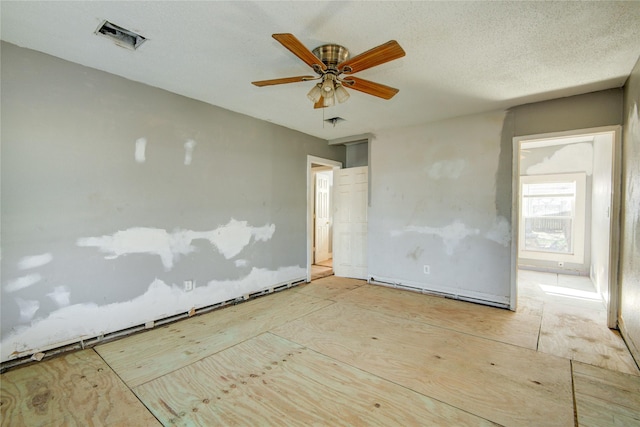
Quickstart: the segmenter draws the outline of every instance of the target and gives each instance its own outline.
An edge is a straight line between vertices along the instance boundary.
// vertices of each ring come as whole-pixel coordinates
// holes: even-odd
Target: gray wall
[[[508,305],[510,294],[511,260],[511,131],[509,115],[501,111],[453,119],[409,128],[377,133],[372,141],[370,162],[372,191],[369,218],[369,276],[376,280]],[[429,265],[429,274],[425,273],[425,265]]]
[[[622,238],[620,258],[621,306],[620,316],[622,320],[624,337],[632,349],[636,362],[640,364],[640,213],[640,65],[640,59],[626,84],[624,94],[624,114],[625,120],[623,138],[623,153],[622,160],[623,164],[622,227],[621,234]]]
[[[347,168],[364,166],[368,166],[368,159],[369,155],[368,142],[362,142],[364,143],[350,144],[346,145],[346,166]]]
[[[513,109],[514,115],[514,136],[520,136],[565,131],[595,127],[622,124],[622,101],[623,93],[622,89],[612,89],[586,94],[519,106]]]
[[[498,304],[508,304],[511,298],[512,265],[511,258],[513,241],[511,236],[513,137],[622,124],[622,89],[614,89],[577,96],[518,106],[506,112],[491,112],[412,127],[379,132],[372,139],[370,150],[371,207],[369,213],[369,276],[381,281],[469,298],[475,298]],[[424,272],[424,265],[429,265],[429,275]]]
[[[2,43],[2,134],[2,281],[2,361],[69,342],[85,339],[233,298],[268,287],[306,277],[306,163],[308,154],[345,162],[345,147],[329,147],[325,141],[141,84],[9,44]],[[194,280],[197,288],[190,293],[183,290],[184,280]]]

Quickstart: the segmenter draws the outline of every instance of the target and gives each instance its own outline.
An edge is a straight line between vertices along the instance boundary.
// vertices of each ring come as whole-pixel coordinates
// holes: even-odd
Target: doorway
[[[333,275],[332,255],[333,251],[333,181],[334,171],[342,168],[342,163],[313,156],[307,156],[307,282],[322,277]]]
[[[514,138],[514,178],[513,199],[514,203],[513,226],[517,278],[512,285],[512,303],[526,301],[535,292],[547,299],[549,295],[573,303],[580,300],[598,301],[602,306],[601,322],[610,328],[616,328],[618,317],[618,293],[617,270],[619,220],[619,187],[620,126],[600,128]],[[524,298],[517,298],[518,292]]]
[[[312,169],[314,185],[313,238],[313,249],[312,280],[328,276],[333,274],[333,214],[333,171],[331,167],[325,166],[314,166]]]

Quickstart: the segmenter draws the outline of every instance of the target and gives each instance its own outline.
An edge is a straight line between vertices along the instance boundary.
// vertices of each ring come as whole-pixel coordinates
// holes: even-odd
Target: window
[[[521,208],[519,250],[521,258],[582,263],[584,251],[584,224],[585,174],[576,174],[521,176]]]

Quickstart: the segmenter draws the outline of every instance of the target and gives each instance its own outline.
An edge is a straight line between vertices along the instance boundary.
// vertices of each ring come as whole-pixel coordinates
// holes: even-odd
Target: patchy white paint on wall
[[[445,246],[445,251],[447,255],[453,255],[453,252],[459,243],[468,236],[480,234],[480,230],[468,228],[465,224],[458,220],[446,226],[442,227],[414,226],[406,226],[402,231],[392,231],[391,235],[395,237],[400,236],[405,233],[415,233],[433,235],[440,237],[442,239]]]
[[[245,259],[239,259],[235,260],[235,266],[238,267],[244,267],[248,265],[248,261]]]
[[[45,253],[40,255],[28,256],[21,258],[18,264],[18,268],[22,270],[35,268],[43,266],[51,262],[53,258],[52,253]]]
[[[172,239],[171,235],[162,229],[137,227],[117,232],[111,236],[107,235],[99,237],[95,237],[81,238],[77,240],[77,245],[83,247],[97,247],[103,252],[111,254],[105,257],[107,259],[114,259],[124,255],[139,253],[146,253],[160,256],[162,263],[166,270],[170,270],[173,266],[174,258],[181,254],[186,254],[191,252],[195,249],[188,244],[185,245],[183,240],[178,238]]]
[[[136,162],[140,163],[144,163],[146,160],[146,146],[147,142],[146,138],[140,138],[136,140],[135,145],[135,152],[134,157]]]
[[[29,287],[42,280],[44,278],[40,274],[34,273],[29,275],[18,278],[11,281],[5,286],[5,291],[10,292],[14,292]]]
[[[273,271],[254,267],[246,277],[237,280],[219,281],[210,281],[206,286],[198,287],[190,292],[184,292],[181,286],[174,284],[169,285],[158,279],[153,281],[146,292],[130,301],[100,306],[96,304],[76,304],[61,308],[51,313],[45,319],[37,319],[30,325],[17,328],[15,332],[3,339],[0,352],[3,361],[77,341],[121,330],[150,321],[188,312],[192,307],[198,308],[240,297],[245,294],[305,278],[306,270],[299,266],[289,266]]]
[[[56,286],[52,292],[46,295],[51,298],[60,308],[68,306],[70,303],[70,292],[66,286]]]
[[[228,224],[209,231],[177,230],[172,233],[162,229],[138,227],[116,232],[115,234],[98,237],[79,238],[76,245],[83,247],[98,247],[101,251],[109,254],[105,259],[114,259],[124,255],[133,254],[150,254],[159,256],[166,271],[171,270],[180,255],[186,255],[196,250],[191,241],[199,239],[208,240],[227,259],[232,258],[240,253],[250,242],[252,237],[257,241],[265,241],[271,238],[276,229],[274,224],[257,227],[248,226],[247,221],[238,221],[232,218]]]
[[[430,178],[437,180],[445,178],[450,179],[455,179],[459,178],[466,165],[466,161],[462,159],[457,159],[455,160],[445,160],[433,163],[433,164],[426,168],[427,173]]]
[[[192,239],[205,239],[210,241],[212,245],[216,246],[219,251],[224,257],[228,259],[232,258],[241,252],[249,243],[252,235],[256,241],[267,241],[272,237],[275,231],[275,225],[273,224],[260,227],[254,227],[248,226],[246,221],[238,221],[232,218],[228,224],[211,231],[205,232],[192,232]]]
[[[189,165],[191,164],[192,160],[193,149],[194,149],[197,143],[194,140],[190,139],[184,143],[185,153],[184,164],[188,166]]]
[[[488,239],[500,244],[503,246],[508,247],[511,241],[511,226],[509,222],[506,218],[499,216],[494,221],[491,227],[483,236]]]
[[[576,144],[571,144],[564,147],[555,152],[550,158],[546,158],[540,163],[530,166],[526,171],[526,175],[531,175],[552,174],[562,172],[566,172],[585,171],[588,176],[592,175],[593,167],[593,148],[591,143],[580,143]]]
[[[275,231],[275,224],[270,224],[272,225],[261,227],[256,227],[252,228],[252,233],[256,241],[266,241],[270,239],[273,235]]]
[[[22,322],[31,321],[31,320],[39,308],[41,304],[35,300],[25,300],[19,297],[15,299],[15,300],[19,308],[20,315],[20,319]]]

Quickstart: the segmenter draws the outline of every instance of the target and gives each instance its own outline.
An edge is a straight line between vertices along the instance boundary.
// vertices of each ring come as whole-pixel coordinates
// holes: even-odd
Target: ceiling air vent
[[[132,31],[123,28],[105,20],[96,30],[96,34],[101,35],[110,39],[119,46],[134,50],[138,48],[146,39],[146,38]]]
[[[333,127],[335,127],[337,123],[342,122],[340,121],[345,121],[346,119],[339,117],[332,117],[334,118],[329,118],[324,120],[324,121],[333,125]]]

